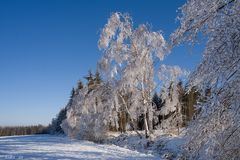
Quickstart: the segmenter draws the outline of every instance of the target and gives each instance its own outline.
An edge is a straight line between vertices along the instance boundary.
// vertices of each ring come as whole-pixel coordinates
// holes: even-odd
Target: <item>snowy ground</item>
[[[154,155],[163,159],[178,159],[182,157],[183,155],[183,151],[181,147],[182,147],[185,142],[186,139],[184,138],[185,132],[186,131],[182,130],[180,135],[172,134],[167,134],[161,130],[154,130],[154,132],[149,139],[144,138],[144,136],[141,138],[134,132],[133,131],[129,131],[124,134],[114,133],[109,133],[109,137],[106,141],[106,143],[110,144],[114,144],[121,147],[127,148],[131,150],[135,150],[141,153],[150,154]],[[139,131],[143,136],[145,131]]]
[[[124,159],[141,160],[160,159],[149,154],[145,154],[134,151],[124,148],[113,145],[102,145],[87,141],[83,141],[71,140],[65,137],[45,135],[37,135],[35,136],[24,136],[4,137],[0,137],[0,159],[3,160],[37,160],[68,160],[91,159],[102,159],[100,160]]]

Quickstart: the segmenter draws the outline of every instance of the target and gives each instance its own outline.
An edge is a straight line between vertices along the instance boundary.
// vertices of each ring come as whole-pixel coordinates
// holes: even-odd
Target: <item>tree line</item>
[[[9,136],[20,135],[24,135],[41,134],[46,134],[50,133],[48,131],[48,126],[38,125],[34,125],[30,126],[12,126],[4,127],[0,127],[0,136]]]
[[[203,97],[209,96],[207,94],[201,95],[194,87],[189,90],[186,85],[183,84],[183,82],[179,81],[176,87],[177,87],[178,96],[173,98],[177,98],[179,103],[179,111],[175,109],[171,111],[163,112],[164,108],[168,108],[168,104],[166,104],[166,101],[170,100],[174,97],[172,92],[174,86],[171,84],[167,88],[168,93],[167,96],[163,97],[164,93],[158,92],[160,93],[154,92],[151,99],[153,109],[152,112],[152,123],[151,130],[160,129],[164,129],[168,130],[173,129],[178,129],[178,133],[180,128],[184,127],[191,121],[193,117],[195,112],[198,110],[194,107],[199,99],[204,99]],[[79,104],[79,95],[84,88],[88,88],[86,94],[91,94],[94,90],[98,88],[101,83],[104,83],[98,71],[94,75],[90,70],[88,75],[84,77],[87,81],[86,85],[81,81],[78,82],[76,87],[72,89],[70,96],[69,101],[66,107],[62,108],[56,116],[52,121],[49,128],[50,133],[55,134],[69,134],[74,131],[66,131],[63,125],[66,124],[67,118],[79,117],[81,115],[77,115],[76,107],[82,107],[80,106],[74,106],[77,101]],[[125,132],[129,130],[144,130],[144,121],[142,113],[132,122],[131,121],[129,113],[122,107],[120,107],[119,111],[115,114],[117,121],[113,122],[109,122],[107,127],[109,131],[121,132]],[[123,98],[127,99],[132,97],[128,95]],[[95,103],[97,108],[97,100],[95,96]],[[75,128],[71,130],[78,130]],[[108,115],[109,118],[112,115]],[[82,121],[77,123],[83,123]],[[77,136],[76,134],[71,136]],[[69,114],[67,117],[67,112]],[[131,105],[128,107],[131,108]],[[94,132],[90,133],[93,134]]]

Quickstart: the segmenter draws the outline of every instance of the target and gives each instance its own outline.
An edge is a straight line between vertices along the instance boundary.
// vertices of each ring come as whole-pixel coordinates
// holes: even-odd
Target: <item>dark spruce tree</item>
[[[160,110],[162,104],[162,100],[161,99],[156,92],[155,92],[152,99],[153,106],[156,106],[156,109],[159,110]]]
[[[68,117],[66,117],[67,112],[67,108],[65,106],[64,108],[60,110],[61,111],[57,114],[56,118],[53,119],[51,124],[49,128],[50,128],[50,133],[53,134],[64,134],[64,132],[61,127],[61,125],[63,121],[64,120]]]
[[[162,108],[163,104],[162,100],[159,95],[155,92],[152,98],[152,103],[154,111],[153,114],[153,129],[157,129],[155,128],[161,123],[162,117],[160,114],[161,106]]]
[[[90,69],[88,75],[84,77],[87,81],[88,91],[88,93],[92,91],[94,88],[94,77]]]
[[[88,87],[92,86],[94,83],[94,78],[92,73],[91,70],[89,70],[88,75],[84,77],[87,81],[87,83]]]
[[[99,71],[97,70],[95,74],[94,81],[95,84],[98,85],[102,82],[102,81]]]
[[[77,90],[81,90],[84,86],[82,81],[80,80],[79,79],[77,86]]]

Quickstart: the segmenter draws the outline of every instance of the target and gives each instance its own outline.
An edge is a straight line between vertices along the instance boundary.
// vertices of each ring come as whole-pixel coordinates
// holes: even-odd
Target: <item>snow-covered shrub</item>
[[[102,83],[98,85],[93,88],[91,88],[91,92],[89,92],[88,87],[84,87],[73,99],[72,105],[68,109],[67,115],[67,119],[62,123],[62,127],[65,133],[69,136],[73,138],[80,139],[84,139],[94,141],[100,141],[104,139],[109,128],[109,124],[117,124],[112,121],[117,121],[117,117],[113,117],[115,111],[115,107],[111,97],[112,96],[111,92],[111,88],[107,85]]]

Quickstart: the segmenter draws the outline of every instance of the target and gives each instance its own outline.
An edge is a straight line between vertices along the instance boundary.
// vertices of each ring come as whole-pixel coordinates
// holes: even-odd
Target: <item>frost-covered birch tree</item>
[[[187,144],[188,155],[190,159],[240,159],[240,86],[240,4],[240,0],[188,0],[186,4],[181,7],[180,26],[172,36],[172,45],[174,46],[180,43],[188,41],[195,42],[199,36],[207,36],[207,41],[203,56],[203,60],[194,73],[191,74],[190,80],[191,86],[197,86],[200,91],[205,91],[210,85],[211,89],[211,96],[197,106],[200,113],[189,128],[188,131],[188,136],[189,140]]]
[[[118,91],[126,93],[131,93],[131,107],[126,106],[126,110],[128,110],[129,115],[132,119],[136,119],[143,114],[144,120],[145,134],[147,138],[149,135],[149,129],[152,130],[152,107],[151,98],[155,87],[154,76],[155,69],[154,65],[154,61],[158,60],[162,61],[167,54],[167,46],[165,40],[160,32],[152,32],[147,25],[140,25],[136,28],[133,27],[132,21],[130,17],[126,14],[114,13],[109,19],[107,24],[104,27],[101,34],[99,42],[99,48],[103,50],[104,54],[102,59],[100,63],[101,68],[104,72],[109,80],[115,85],[114,88]]]

